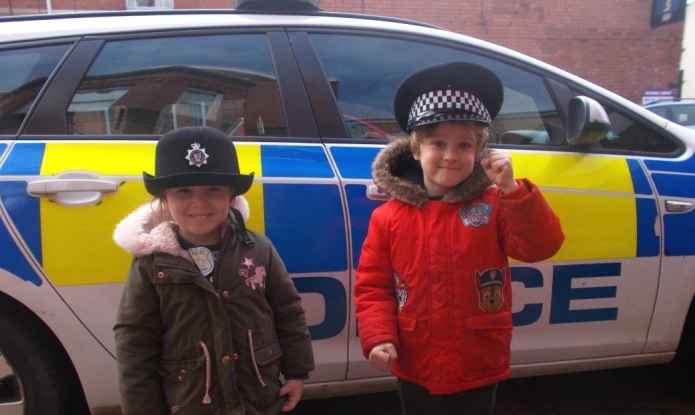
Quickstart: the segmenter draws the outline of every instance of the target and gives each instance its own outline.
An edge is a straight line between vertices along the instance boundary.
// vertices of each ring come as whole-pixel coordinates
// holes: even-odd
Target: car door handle
[[[670,200],[665,201],[666,210],[667,212],[678,213],[685,213],[691,211],[693,208],[693,203],[689,202]]]
[[[118,183],[112,181],[106,180],[97,174],[89,172],[66,172],[55,176],[54,178],[46,180],[37,180],[28,183],[27,189],[27,193],[32,196],[39,197],[48,197],[56,201],[59,205],[66,206],[84,206],[96,204],[100,202],[103,194],[117,193],[119,187]]]
[[[377,186],[375,185],[369,185],[367,191],[367,195],[368,199],[374,200],[387,201],[391,198]]]
[[[27,191],[31,196],[49,196],[56,195],[63,192],[88,192],[113,193],[118,190],[118,184],[103,180],[68,179],[63,180],[52,180],[38,181],[29,183]]]

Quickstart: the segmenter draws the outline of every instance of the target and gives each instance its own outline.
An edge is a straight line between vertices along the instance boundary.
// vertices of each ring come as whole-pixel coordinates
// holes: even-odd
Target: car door
[[[15,140],[28,114],[52,73],[59,64],[62,57],[70,50],[71,42],[54,42],[41,45],[24,45],[10,46],[0,49],[0,71],[3,75],[0,79],[0,194],[1,198],[0,203],[0,243],[3,254],[0,260],[0,269],[6,270],[23,281],[39,285],[40,280],[25,253],[23,246],[37,246],[37,222],[12,219],[10,214],[32,215],[31,211],[17,210],[16,195],[21,195],[24,189],[24,183],[16,180],[26,172],[28,161],[19,159],[20,163],[10,164],[7,160]],[[17,241],[16,234],[18,227],[23,229],[24,241]]]
[[[318,137],[316,126],[286,35],[282,29],[221,30],[181,31],[170,33],[93,36],[79,43],[49,87],[15,146],[9,150],[7,165],[24,166],[22,180],[12,195],[15,201],[11,215],[31,215],[34,226],[19,230],[36,257],[43,273],[98,341],[112,354],[114,349],[112,326],[131,257],[115,245],[111,238],[115,225],[135,208],[152,200],[142,185],[142,171],[154,172],[154,151],[157,139],[172,128],[191,125],[205,125],[225,131],[236,143],[242,173],[255,172],[255,182],[246,196],[252,211],[246,226],[270,236],[303,298],[316,355],[317,370],[312,375],[312,382],[344,379],[347,349],[347,294],[349,287],[345,217],[340,186]]]
[[[552,258],[542,263],[524,264],[512,261],[514,330],[512,360],[517,370],[542,364],[641,353],[646,341],[658,286],[661,241],[655,225],[659,219],[655,193],[640,158],[610,148],[610,143],[596,148],[572,148],[566,143],[564,130],[568,103],[573,94],[562,75],[542,70],[532,62],[506,56],[494,49],[472,44],[457,35],[426,38],[432,32],[425,28],[416,36],[350,31],[311,30],[290,35],[295,49],[314,50],[327,81],[309,97],[335,120],[349,113],[349,122],[359,119],[390,134],[392,139],[403,136],[393,117],[392,100],[396,87],[410,73],[429,64],[453,60],[472,61],[491,68],[503,81],[506,101],[491,128],[490,146],[512,154],[516,177],[528,177],[539,186],[562,222],[566,240],[561,250]],[[341,131],[320,129],[338,171],[347,200],[351,241],[351,271],[354,276],[371,211],[385,199],[371,180],[371,165],[376,154],[389,141],[377,138],[344,136]],[[359,322],[351,320],[348,379],[384,376],[371,369],[362,354],[357,334]],[[634,143],[646,129],[631,123],[632,129],[619,134],[624,138],[630,134]],[[302,71],[310,71],[315,62],[308,58],[299,62]],[[669,157],[676,145],[667,143]],[[666,141],[652,133],[656,141]]]

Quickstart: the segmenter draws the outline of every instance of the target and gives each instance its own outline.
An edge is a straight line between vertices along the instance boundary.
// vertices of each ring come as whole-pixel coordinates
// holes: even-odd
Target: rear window
[[[0,134],[7,135],[13,135],[17,134],[26,116],[49,77],[69,48],[69,44],[9,50],[0,50]]]
[[[228,35],[152,38],[109,42],[104,46],[81,83],[68,108],[68,131],[73,134],[99,134],[110,135],[133,134],[163,134],[175,128],[186,126],[210,126],[233,136],[287,136],[288,131],[278,89],[277,80],[265,35],[261,34]]]

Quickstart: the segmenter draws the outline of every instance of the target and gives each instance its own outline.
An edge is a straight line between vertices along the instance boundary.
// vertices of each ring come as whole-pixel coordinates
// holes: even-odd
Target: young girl
[[[145,188],[156,200],[137,209],[117,226],[114,236],[116,243],[135,256],[126,281],[114,329],[123,414],[275,414],[293,409],[301,398],[305,379],[314,368],[313,353],[300,298],[276,250],[265,236],[245,229],[243,217],[248,215],[248,205],[242,196],[251,186],[254,174],[240,175],[235,148],[229,137],[217,130],[205,127],[184,127],[165,134],[157,144],[154,176],[144,173]],[[284,375],[284,386],[280,380],[280,374]]]

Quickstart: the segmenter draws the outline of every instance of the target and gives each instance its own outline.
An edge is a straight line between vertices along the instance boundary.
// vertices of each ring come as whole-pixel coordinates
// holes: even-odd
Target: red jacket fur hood
[[[524,262],[542,261],[554,255],[560,248],[564,238],[559,221],[535,185],[527,180],[519,180],[520,187],[505,195],[491,184],[478,162],[471,176],[439,200],[429,200],[425,191],[419,162],[413,159],[407,139],[392,143],[380,152],[372,168],[375,183],[393,198],[373,212],[358,266],[355,290],[356,313],[363,352],[367,358],[374,345],[389,342],[396,346],[398,357],[391,367],[393,374],[400,378],[423,386],[433,394],[449,394],[497,383],[510,375],[510,349],[512,329],[511,280],[508,256]]]

